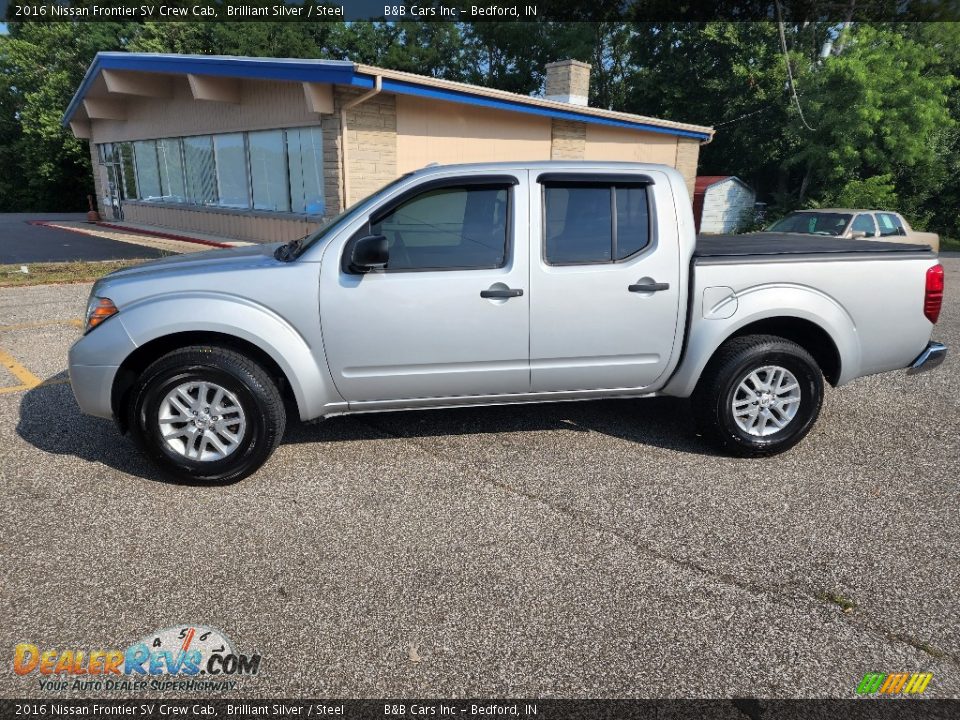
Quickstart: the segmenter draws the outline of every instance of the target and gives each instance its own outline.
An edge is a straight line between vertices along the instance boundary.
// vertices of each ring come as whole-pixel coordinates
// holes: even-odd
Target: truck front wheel
[[[267,372],[253,360],[230,349],[214,346],[190,346],[170,352],[152,363],[144,372],[128,396],[127,417],[132,436],[139,447],[162,471],[182,481],[225,484],[237,481],[253,473],[266,461],[279,443],[285,429],[285,410],[277,386]]]
[[[691,398],[698,426],[707,440],[727,453],[742,457],[760,457],[778,454],[794,446],[807,435],[819,415],[824,390],[822,373],[813,357],[799,345],[783,338],[767,335],[751,335],[735,338],[722,346],[708,364]]]

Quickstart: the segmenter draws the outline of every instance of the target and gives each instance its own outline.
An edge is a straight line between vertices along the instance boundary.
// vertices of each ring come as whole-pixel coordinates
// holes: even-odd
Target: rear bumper
[[[947,346],[940,343],[930,341],[924,351],[908,366],[907,374],[913,375],[932,370],[939,366],[945,358],[947,353]]]

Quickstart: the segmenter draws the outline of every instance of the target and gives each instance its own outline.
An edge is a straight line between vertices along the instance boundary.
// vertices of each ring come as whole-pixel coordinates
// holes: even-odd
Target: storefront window
[[[133,143],[134,149],[137,178],[140,197],[145,200],[160,199],[162,195],[158,162],[157,158],[156,141],[151,140],[147,141],[138,141]]]
[[[324,215],[322,147],[322,133],[320,128],[287,129],[287,143],[289,162],[289,173],[291,193],[291,207],[294,212],[315,215]]]
[[[119,156],[119,160],[121,167],[123,193],[124,199],[138,199],[138,194],[136,180],[136,171],[134,162],[133,149],[132,143],[125,142],[115,144],[115,151]]]
[[[211,136],[196,136],[183,138],[183,148],[184,152],[187,202],[199,205],[205,205],[216,204],[218,199],[216,185],[213,145]]]
[[[249,133],[249,150],[252,186],[253,209],[286,212],[290,211],[290,200],[284,143],[284,130],[256,132]]]
[[[161,185],[164,201],[184,202],[186,198],[184,183],[183,165],[181,156],[180,139],[165,139],[157,141],[157,148]]]
[[[100,159],[105,164],[117,163],[121,167],[118,180],[122,187],[124,198],[175,203],[322,216],[325,212],[324,195],[322,130],[318,127],[298,128],[136,141],[131,143],[106,143],[99,146]]]
[[[247,184],[247,178],[246,157],[243,134],[239,133],[213,135],[217,178],[217,186],[219,197],[219,204],[226,207],[245,208],[249,207],[249,198]]]

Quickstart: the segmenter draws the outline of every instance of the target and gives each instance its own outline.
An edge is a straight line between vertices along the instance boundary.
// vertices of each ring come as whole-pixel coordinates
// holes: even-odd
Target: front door
[[[103,196],[101,200],[101,208],[106,219],[119,220],[123,219],[121,200],[122,186],[122,168],[119,156],[119,146],[112,143],[106,143],[99,146],[101,172],[101,183],[103,190]]]
[[[375,211],[359,234],[385,235],[390,247],[386,271],[354,275],[343,264],[345,237],[326,248],[322,262],[320,307],[324,348],[337,389],[350,404],[519,393],[529,391],[528,342],[529,322],[528,253],[528,206],[525,174],[482,176],[428,182]]]
[[[675,344],[681,291],[677,228],[671,187],[665,174],[651,171],[645,175],[578,173],[540,173],[532,183],[531,270],[531,380],[533,392],[648,388],[664,373]]]

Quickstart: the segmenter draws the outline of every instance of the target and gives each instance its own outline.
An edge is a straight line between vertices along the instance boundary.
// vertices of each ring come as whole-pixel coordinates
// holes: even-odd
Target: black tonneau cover
[[[784,233],[759,232],[741,235],[699,235],[693,257],[719,257],[823,254],[882,254],[912,252],[931,252],[931,247],[924,245],[857,239],[847,239],[834,237]]]

